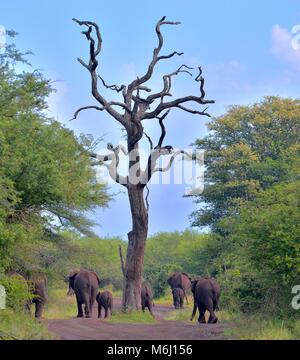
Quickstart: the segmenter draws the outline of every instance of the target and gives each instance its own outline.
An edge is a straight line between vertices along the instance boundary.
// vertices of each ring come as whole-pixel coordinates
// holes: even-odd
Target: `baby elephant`
[[[112,315],[113,301],[113,297],[110,291],[105,291],[100,293],[98,293],[96,297],[96,300],[98,304],[98,318],[101,318],[101,311],[102,307],[103,307],[105,311],[105,316],[103,317],[107,318],[110,311],[110,315]]]
[[[175,309],[182,309],[183,307],[184,300],[185,294],[183,290],[184,289],[178,288],[174,288],[172,291],[173,298],[173,302]]]

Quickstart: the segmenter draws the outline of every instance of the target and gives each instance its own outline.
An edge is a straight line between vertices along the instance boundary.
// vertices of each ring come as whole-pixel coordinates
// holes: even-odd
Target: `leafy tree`
[[[0,213],[0,268],[20,266],[32,266],[35,262],[34,258],[29,259],[21,254],[21,250],[30,247],[34,249],[41,240],[50,241],[55,241],[55,234],[62,228],[70,228],[86,234],[92,224],[85,216],[86,212],[92,210],[97,206],[106,206],[109,199],[104,185],[96,182],[96,178],[88,153],[94,146],[92,139],[84,136],[76,137],[71,130],[67,129],[47,115],[47,98],[52,91],[49,80],[45,79],[41,73],[36,71],[17,72],[15,64],[26,63],[25,55],[18,51],[13,44],[8,44],[4,52],[0,57]],[[10,36],[16,33],[9,32]]]
[[[227,114],[209,123],[210,135],[196,142],[200,148],[207,148],[206,160],[207,164],[206,187],[203,194],[196,200],[206,205],[193,214],[194,224],[198,226],[210,225],[212,232],[211,243],[206,244],[202,253],[211,267],[211,272],[218,276],[223,288],[223,303],[245,311],[261,310],[283,315],[290,311],[291,289],[299,278],[300,255],[299,250],[299,178],[300,163],[299,149],[300,101],[275,97],[267,97],[261,103],[250,106],[235,106],[230,108]]]
[[[204,138],[196,142],[198,148],[205,150],[207,170],[205,176],[205,186],[203,194],[196,198],[196,202],[201,204],[201,208],[193,213],[193,224],[197,226],[211,226],[214,230],[218,231],[218,220],[227,215],[230,208],[237,205],[241,200],[249,200],[254,199],[258,191],[268,188],[274,184],[287,179],[297,173],[297,168],[291,165],[299,155],[300,111],[300,100],[284,99],[277,97],[266,97],[262,102],[251,106],[232,106],[225,115],[215,119],[208,124],[210,134]]]
[[[299,180],[293,182],[277,184],[266,190],[260,192],[254,200],[246,202],[239,208],[239,214],[232,214],[221,221],[222,228],[226,229],[231,246],[227,251],[226,260],[222,253],[220,260],[227,265],[227,271],[221,275],[223,282],[230,290],[231,295],[228,299],[235,297],[244,311],[259,309],[269,310],[278,313],[292,310],[290,306],[292,287],[298,283],[300,272],[300,249],[299,245],[300,233],[300,215],[299,210],[300,198],[299,194],[300,184]]]

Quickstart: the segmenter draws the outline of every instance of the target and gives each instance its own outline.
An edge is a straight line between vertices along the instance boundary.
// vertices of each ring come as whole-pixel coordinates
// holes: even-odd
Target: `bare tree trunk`
[[[128,234],[128,246],[126,260],[124,281],[122,305],[124,310],[130,309],[131,310],[140,308],[141,304],[141,290],[142,276],[144,261],[144,253],[148,231],[148,214],[146,208],[143,194],[144,186],[140,185],[132,185],[128,184],[128,193],[132,217],[132,229]]]

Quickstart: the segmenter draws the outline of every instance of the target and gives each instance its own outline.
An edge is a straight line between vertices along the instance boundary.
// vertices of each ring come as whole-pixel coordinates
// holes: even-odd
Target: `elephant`
[[[174,288],[172,291],[173,298],[173,302],[175,309],[181,309],[183,308],[183,304],[185,295],[184,291],[180,288]]]
[[[184,297],[186,298],[186,302],[188,305],[187,292],[190,290],[191,286],[191,279],[187,273],[181,272],[176,272],[170,276],[167,280],[167,281],[170,286],[172,290],[176,288],[178,288],[182,289],[184,293]]]
[[[107,318],[110,311],[110,315],[112,315],[113,301],[113,297],[110,291],[105,291],[100,293],[98,293],[96,297],[96,300],[98,304],[98,318],[101,318],[101,311],[102,307],[103,307],[105,311],[105,316],[103,317]]]
[[[152,310],[154,305],[153,300],[153,293],[151,287],[149,283],[145,281],[143,281],[141,287],[141,303],[143,313],[147,307],[149,311],[152,316],[154,317],[153,311]]]
[[[210,314],[209,318],[208,323],[215,324],[218,320],[217,316],[215,315],[215,311],[218,310],[218,306],[220,294],[220,288],[217,282],[214,278],[199,278],[192,281],[192,291],[194,298],[194,306],[193,311],[191,317],[191,321],[194,319],[196,312],[198,306],[199,314],[198,323],[206,323],[205,314],[206,310],[208,310]]]
[[[31,303],[35,304],[35,318],[40,319],[43,313],[44,307],[48,300],[47,291],[47,276],[39,272],[23,273],[15,271],[11,271],[8,275],[10,276],[17,277],[22,281],[26,282],[29,291],[32,295],[32,299],[28,300],[25,305],[25,311],[31,315]]]
[[[93,307],[98,291],[100,283],[100,280],[96,272],[85,270],[81,270],[77,272],[72,272],[69,277],[69,289],[73,290],[75,294],[77,302],[78,312],[77,317],[80,318],[84,316],[85,313],[86,318],[92,318],[92,311]],[[84,306],[84,313],[83,311],[83,304]]]
[[[43,313],[44,307],[47,302],[48,297],[47,294],[47,277],[44,275],[39,273],[35,273],[30,276],[28,282],[29,280],[30,285],[33,290],[33,294],[34,296],[31,302],[35,304],[35,317],[37,318],[41,318]]]

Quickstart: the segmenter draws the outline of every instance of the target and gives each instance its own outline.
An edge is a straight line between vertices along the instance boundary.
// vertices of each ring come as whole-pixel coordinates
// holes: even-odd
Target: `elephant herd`
[[[183,272],[175,272],[167,281],[172,290],[173,302],[175,309],[183,308],[184,297],[188,303],[187,293],[191,288],[194,300],[194,304],[191,318],[191,322],[194,318],[198,307],[199,314],[198,323],[206,323],[205,316],[207,310],[210,314],[208,322],[212,324],[217,323],[218,319],[215,313],[218,308],[220,293],[220,288],[217,282],[214,278],[196,278],[192,280],[188,274]]]
[[[191,279],[187,273],[181,272],[176,272],[166,280],[171,288],[173,297],[173,302],[175,309],[182,309],[184,304],[184,299],[188,303],[187,293],[191,290],[193,295],[194,303],[191,319],[192,321],[195,316],[198,308],[199,313],[198,323],[206,323],[205,314],[207,310],[210,314],[208,323],[215,324],[218,320],[215,311],[218,310],[218,305],[220,294],[220,288],[217,282],[214,278],[199,278]],[[68,296],[75,294],[77,305],[77,318],[84,317],[91,318],[92,314],[93,306],[96,300],[98,306],[98,318],[101,318],[102,307],[104,310],[104,317],[112,316],[113,304],[113,297],[110,291],[105,291],[99,292],[100,280],[96,272],[85,270],[81,270],[70,273],[66,280],[69,284]],[[26,310],[30,312],[30,304],[35,303],[35,317],[40,319],[45,304],[47,301],[47,294],[46,290],[47,280],[45,276],[38,274],[28,277],[15,273],[10,275],[18,276],[29,284],[32,295],[32,299],[26,303]],[[141,288],[141,304],[142,310],[148,309],[154,318],[153,309],[153,293],[150,284],[143,280]]]
[[[102,309],[103,308],[105,312],[105,318],[112,314],[113,304],[113,295],[108,291],[99,292],[100,279],[95,272],[86,270],[79,270],[71,273],[66,279],[69,283],[69,288],[68,295],[75,293],[78,310],[77,317],[84,317],[88,318],[92,317],[92,311],[94,302],[97,301],[98,305],[98,318],[100,318]],[[147,308],[153,317],[153,294],[150,285],[144,280],[141,287],[141,304],[143,312]]]

